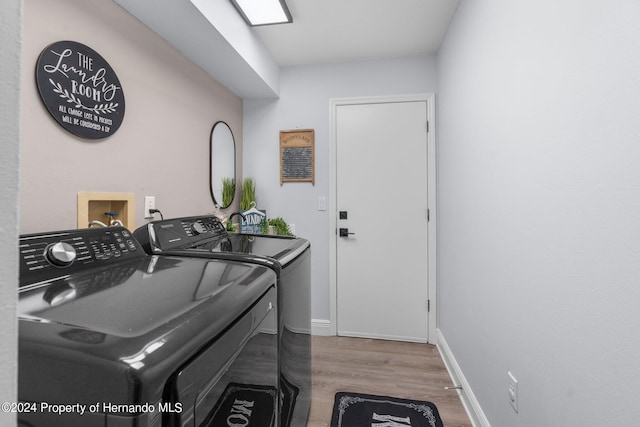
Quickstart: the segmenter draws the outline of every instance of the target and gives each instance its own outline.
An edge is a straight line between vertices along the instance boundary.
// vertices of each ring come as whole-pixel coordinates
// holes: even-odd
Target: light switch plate
[[[318,199],[318,211],[326,211],[327,209],[327,202],[326,197],[322,196],[321,195]]]

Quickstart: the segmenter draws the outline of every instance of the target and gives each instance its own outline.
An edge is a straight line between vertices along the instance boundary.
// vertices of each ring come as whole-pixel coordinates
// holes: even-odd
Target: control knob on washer
[[[71,245],[65,242],[58,242],[48,246],[45,251],[45,257],[49,263],[55,266],[60,267],[66,267],[72,264],[76,258],[76,252],[75,248]]]
[[[191,227],[192,231],[195,234],[193,235],[197,235],[208,232],[207,231],[207,229],[204,224],[203,224],[199,222],[194,222]]]

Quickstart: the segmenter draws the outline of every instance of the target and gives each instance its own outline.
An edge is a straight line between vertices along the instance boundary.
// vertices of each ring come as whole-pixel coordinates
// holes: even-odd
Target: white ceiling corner
[[[209,6],[206,0],[114,0],[225,86],[242,98],[278,97],[278,67],[427,55],[436,54],[460,0],[286,0],[294,23],[249,28],[239,16],[231,15],[229,11],[233,9],[228,0],[212,0]],[[209,7],[224,13],[226,21],[218,21],[218,29],[206,19],[204,10]]]
[[[436,54],[460,0],[286,0],[294,20],[292,24],[255,27],[254,30],[260,35],[278,63],[283,66],[414,56]]]

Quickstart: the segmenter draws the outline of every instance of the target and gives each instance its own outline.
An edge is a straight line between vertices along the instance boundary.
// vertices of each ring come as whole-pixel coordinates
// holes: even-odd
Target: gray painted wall
[[[227,122],[233,131],[238,149],[237,162],[240,177],[242,162],[242,101],[119,6],[111,1],[89,0],[80,2],[72,0],[29,0],[25,5],[21,107],[22,115],[20,208],[22,233],[61,229],[76,228],[77,206],[77,192],[84,191],[135,193],[136,199],[136,226],[144,225],[143,212],[144,195],[156,196],[156,206],[167,217],[204,214],[214,210],[209,191],[209,136],[214,123],[220,120]],[[88,45],[106,59],[117,74],[123,88],[126,106],[124,119],[117,133],[101,141],[81,140],[63,129],[49,116],[40,99],[34,80],[35,64],[39,54],[49,44],[60,40],[73,40]]]
[[[0,342],[0,365],[4,367],[0,372],[0,402],[17,402],[17,357],[16,284],[18,280],[18,250],[17,246],[18,230],[18,199],[19,177],[18,159],[19,155],[19,126],[20,120],[19,99],[22,29],[22,0],[5,0],[2,5],[2,12],[0,16],[0,91],[1,95],[0,100],[0,144],[2,151],[0,158],[0,184],[2,188],[0,199],[0,215],[2,222],[0,229],[0,275],[3,279],[0,283]],[[10,427],[16,425],[16,418],[14,413],[2,411],[0,415],[0,425]]]
[[[329,201],[329,121],[330,99],[334,98],[393,95],[435,92],[437,83],[435,57],[417,57],[378,61],[371,61],[282,68],[279,100],[244,100],[244,175],[256,178],[258,208],[266,209],[269,217],[282,216],[287,222],[295,224],[296,234],[311,241],[312,249],[312,318],[322,320],[329,320],[329,224],[328,211],[318,211],[318,197],[326,197]],[[288,183],[280,186],[279,155],[279,130],[315,129],[315,187],[308,183]],[[383,194],[379,206],[371,207],[380,213],[382,219],[394,211],[391,207],[385,206]]]
[[[640,119],[640,48],[640,3],[632,1],[571,1],[515,2],[508,0],[462,1],[438,56],[438,130],[438,220],[439,326],[490,422],[494,426],[518,426],[637,425],[640,414],[637,395],[640,373],[637,366],[640,287]],[[507,401],[507,370],[519,380],[519,413],[515,414]]]

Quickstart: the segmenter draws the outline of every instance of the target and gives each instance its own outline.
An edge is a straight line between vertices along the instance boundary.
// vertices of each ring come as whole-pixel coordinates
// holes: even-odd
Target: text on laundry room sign
[[[47,46],[41,53],[38,59],[36,69],[36,82],[42,101],[51,115],[63,128],[77,136],[89,139],[101,139],[112,135],[120,126],[124,117],[125,103],[121,85],[114,71],[102,56],[89,47],[75,41],[60,41]]]

